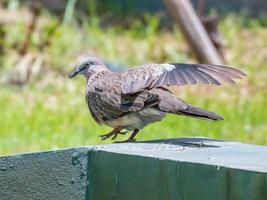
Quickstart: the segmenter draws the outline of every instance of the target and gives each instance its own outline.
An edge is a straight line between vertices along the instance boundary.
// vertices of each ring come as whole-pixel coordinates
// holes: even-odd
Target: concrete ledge
[[[79,200],[92,199],[96,200],[143,199],[174,199],[206,199],[243,199],[266,199],[267,195],[267,147],[215,140],[204,138],[183,138],[177,139],[162,140],[131,144],[116,144],[55,151],[20,155],[4,157],[0,157],[0,200],[53,199],[72,199]]]

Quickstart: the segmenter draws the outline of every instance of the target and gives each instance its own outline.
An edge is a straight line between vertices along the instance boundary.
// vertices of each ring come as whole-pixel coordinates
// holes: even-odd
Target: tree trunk
[[[188,0],[163,0],[164,3],[169,13],[174,20],[176,22],[179,24],[183,32],[189,43],[197,58],[201,62],[206,62],[210,64],[221,64],[223,63],[222,59],[214,46],[211,41],[207,33],[191,4]]]

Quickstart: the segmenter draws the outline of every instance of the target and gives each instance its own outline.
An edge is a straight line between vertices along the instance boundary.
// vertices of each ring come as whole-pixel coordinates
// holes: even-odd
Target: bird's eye
[[[95,64],[91,61],[89,62],[88,63],[89,66]]]

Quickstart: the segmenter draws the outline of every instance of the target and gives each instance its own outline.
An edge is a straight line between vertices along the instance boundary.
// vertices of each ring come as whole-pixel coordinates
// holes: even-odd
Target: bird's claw
[[[118,134],[124,135],[128,133],[128,131],[122,131],[115,133],[110,133],[112,132],[98,136],[102,139],[100,140],[105,140],[111,137],[112,136],[114,137],[110,138],[113,140],[116,139],[117,135],[118,137]]]
[[[114,135],[112,138],[112,140],[117,139],[115,138],[119,135],[117,134],[125,135],[129,132],[127,131],[122,131],[120,132],[119,132],[115,134]]]
[[[111,138],[111,135],[105,134],[103,135],[98,136],[102,139],[100,140],[105,140],[109,138],[110,136]]]

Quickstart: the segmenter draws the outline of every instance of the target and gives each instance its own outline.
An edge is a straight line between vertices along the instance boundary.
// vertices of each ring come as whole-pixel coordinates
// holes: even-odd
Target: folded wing
[[[204,84],[208,84],[221,85],[222,80],[223,81],[231,83],[235,83],[234,79],[240,79],[244,76],[246,76],[246,74],[239,70],[231,67],[220,65],[193,64],[147,64],[122,72],[122,77],[125,77],[125,84],[122,85],[122,94],[133,94],[137,92],[141,91],[145,89],[150,89],[155,87],[166,86],[181,85]]]

